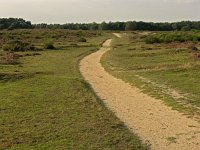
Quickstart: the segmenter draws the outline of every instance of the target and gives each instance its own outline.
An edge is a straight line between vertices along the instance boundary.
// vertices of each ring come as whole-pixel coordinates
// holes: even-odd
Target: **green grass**
[[[108,71],[115,76],[122,79],[127,82],[132,84],[143,90],[146,93],[156,98],[164,100],[166,104],[177,110],[186,114],[192,116],[199,118],[200,112],[200,81],[199,79],[200,73],[199,69],[200,65],[200,61],[194,58],[194,54],[200,52],[196,51],[192,52],[188,47],[188,43],[181,43],[159,44],[146,44],[143,35],[139,33],[128,33],[120,39],[115,39],[112,44],[113,45],[113,49],[104,55],[102,62],[107,71]],[[199,42],[195,45],[199,48]]]
[[[160,33],[149,36],[146,37],[145,42],[149,44],[158,43],[163,43],[180,42],[193,41],[195,42],[200,41],[200,32],[198,31],[191,31],[185,32],[187,31],[182,32],[178,31],[179,32],[175,31],[177,32],[168,32]]]
[[[43,149],[93,149],[122,149],[120,150],[129,149],[138,150],[147,148],[136,135],[132,134],[120,120],[109,110],[103,105],[101,100],[96,96],[88,84],[84,80],[79,71],[78,64],[80,59],[89,54],[97,50],[101,42],[110,37],[110,34],[103,33],[100,35],[93,37],[85,36],[88,38],[88,42],[84,44],[77,43],[75,47],[64,41],[61,44],[55,43],[57,50],[41,51],[39,56],[31,56],[23,57],[18,60],[20,64],[12,65],[6,65],[0,64],[0,139],[0,149],[39,149],[37,150]],[[39,45],[40,45],[40,42],[34,42]],[[76,32],[71,34],[76,36]],[[69,43],[70,38],[66,38]],[[34,33],[38,31],[30,31]],[[62,48],[59,51],[58,47]]]

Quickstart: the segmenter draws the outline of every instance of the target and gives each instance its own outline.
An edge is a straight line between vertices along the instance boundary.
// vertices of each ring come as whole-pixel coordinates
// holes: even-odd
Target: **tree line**
[[[139,21],[118,22],[111,22],[105,23],[107,22],[97,23],[76,23],[56,24],[48,24],[44,23],[38,24],[31,24],[31,22],[20,18],[0,18],[0,29],[60,29],[79,30],[109,30],[128,31],[140,30],[142,31],[146,30],[147,31],[172,31],[176,30],[178,31],[182,30],[185,31],[194,29],[195,30],[200,30],[200,21],[185,21],[169,23],[168,22],[160,23],[147,22]]]
[[[30,21],[25,21],[24,19],[18,18],[0,18],[0,29],[6,29],[10,30],[15,29],[28,29],[33,28],[33,26]]]

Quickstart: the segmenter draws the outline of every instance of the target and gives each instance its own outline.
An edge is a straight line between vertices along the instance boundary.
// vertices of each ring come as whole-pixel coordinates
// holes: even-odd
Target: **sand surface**
[[[192,118],[188,118],[177,111],[172,110],[171,108],[166,106],[162,101],[151,97],[141,92],[141,90],[135,87],[131,86],[120,79],[114,77],[105,71],[100,62],[100,60],[104,53],[110,50],[110,45],[113,39],[109,39],[104,43],[102,48],[98,51],[90,55],[85,57],[80,63],[80,70],[86,81],[88,81],[94,90],[97,94],[104,102],[108,108],[115,112],[116,116],[124,122],[128,127],[132,131],[140,136],[144,142],[150,144],[152,149],[159,150],[200,150],[200,124]],[[122,37],[118,34],[114,34],[119,38]]]

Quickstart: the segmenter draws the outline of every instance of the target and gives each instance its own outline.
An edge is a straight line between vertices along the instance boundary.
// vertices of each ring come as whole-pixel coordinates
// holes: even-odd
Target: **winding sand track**
[[[100,65],[100,60],[104,53],[110,50],[111,38],[104,43],[102,48],[98,51],[84,58],[80,63],[80,70],[85,79],[90,83],[96,93],[101,97],[108,108],[115,112],[116,116],[122,120],[133,132],[138,134],[144,141],[151,145],[151,148],[157,150],[200,150],[200,124],[194,120],[186,117],[178,112],[173,110],[162,103],[162,101],[153,98],[143,93],[137,88],[133,87],[121,80],[114,77],[105,71],[101,64]],[[118,37],[121,36],[118,34],[114,34]]]

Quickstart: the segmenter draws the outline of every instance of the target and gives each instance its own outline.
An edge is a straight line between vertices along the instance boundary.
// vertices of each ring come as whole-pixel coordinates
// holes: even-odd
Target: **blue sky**
[[[118,21],[122,21],[135,20],[161,22],[169,21],[170,22],[184,20],[200,20],[200,0],[0,0],[0,17],[21,17],[30,20],[34,23],[39,23],[43,22],[50,23],[55,23],[78,22],[87,22]]]

